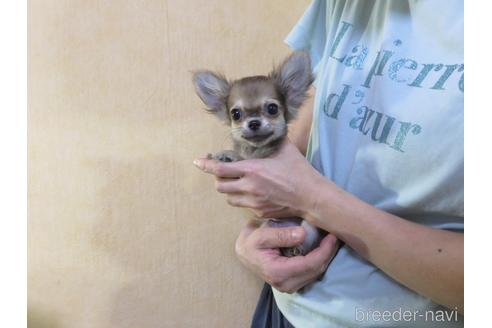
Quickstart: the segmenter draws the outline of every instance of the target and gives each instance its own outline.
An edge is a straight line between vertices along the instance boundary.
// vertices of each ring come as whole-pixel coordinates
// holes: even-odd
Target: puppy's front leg
[[[233,162],[243,160],[243,159],[236,151],[232,150],[223,150],[213,155],[208,153],[207,157],[208,159],[212,159],[223,162]]]

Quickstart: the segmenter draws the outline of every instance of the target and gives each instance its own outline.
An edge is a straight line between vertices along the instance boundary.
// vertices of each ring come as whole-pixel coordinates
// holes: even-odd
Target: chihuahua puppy
[[[266,76],[256,76],[246,77],[233,81],[229,81],[222,75],[209,71],[198,71],[193,74],[193,82],[198,95],[207,107],[207,111],[213,114],[230,126],[234,150],[225,150],[208,157],[225,163],[247,159],[264,158],[276,153],[287,135],[287,124],[296,117],[297,111],[307,96],[307,92],[313,81],[309,55],[304,52],[294,52],[285,61]],[[265,224],[276,227],[299,225],[303,226],[306,231],[306,237],[303,243],[297,247],[285,248],[281,249],[282,254],[289,257],[306,254],[318,245],[324,233],[300,218],[269,219]]]

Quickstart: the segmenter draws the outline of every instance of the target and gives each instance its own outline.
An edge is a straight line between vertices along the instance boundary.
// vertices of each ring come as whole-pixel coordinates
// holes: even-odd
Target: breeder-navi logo
[[[415,322],[419,321],[432,322],[459,322],[457,307],[453,310],[435,310],[437,311],[427,310],[423,311],[419,310],[404,310],[401,308],[392,311],[388,310],[363,310],[355,307],[355,320],[358,322]]]

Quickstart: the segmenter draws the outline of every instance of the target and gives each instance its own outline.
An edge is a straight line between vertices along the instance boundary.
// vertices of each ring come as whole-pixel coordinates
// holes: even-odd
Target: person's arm
[[[289,129],[288,137],[291,142],[298,148],[300,152],[304,155],[306,154],[312,121],[313,114],[314,100],[314,96],[316,91],[314,86],[311,86],[308,92],[309,97],[306,100],[298,112],[297,118],[290,124]]]
[[[303,217],[313,224],[333,233],[360,254],[400,283],[438,303],[453,309],[457,307],[461,314],[463,310],[463,234],[435,229],[413,223],[375,208],[343,190],[317,172],[292,143],[286,142],[278,152],[270,158],[259,160],[249,160],[232,163],[220,163],[209,160],[198,160],[196,165],[206,172],[219,176],[241,178],[217,183],[216,187],[219,192],[226,193],[230,205],[251,208],[257,216],[264,217],[283,217],[293,215]]]
[[[463,289],[464,267],[464,241],[463,234],[432,228],[414,223],[378,209],[362,201],[336,186],[333,182],[323,179],[312,185],[309,194],[311,199],[304,200],[304,218],[313,224],[327,230],[334,234],[349,245],[357,252],[393,278],[409,288],[435,301],[452,309],[457,308],[459,312],[463,313],[464,294]]]

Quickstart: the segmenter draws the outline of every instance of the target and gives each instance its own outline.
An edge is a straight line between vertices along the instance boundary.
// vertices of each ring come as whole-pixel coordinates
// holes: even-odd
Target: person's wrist
[[[316,225],[316,221],[318,221],[320,208],[323,203],[323,195],[328,187],[327,183],[328,181],[320,174],[316,171],[311,178],[309,182],[305,183],[305,188],[301,190],[300,197],[300,208],[301,216],[310,223]]]

